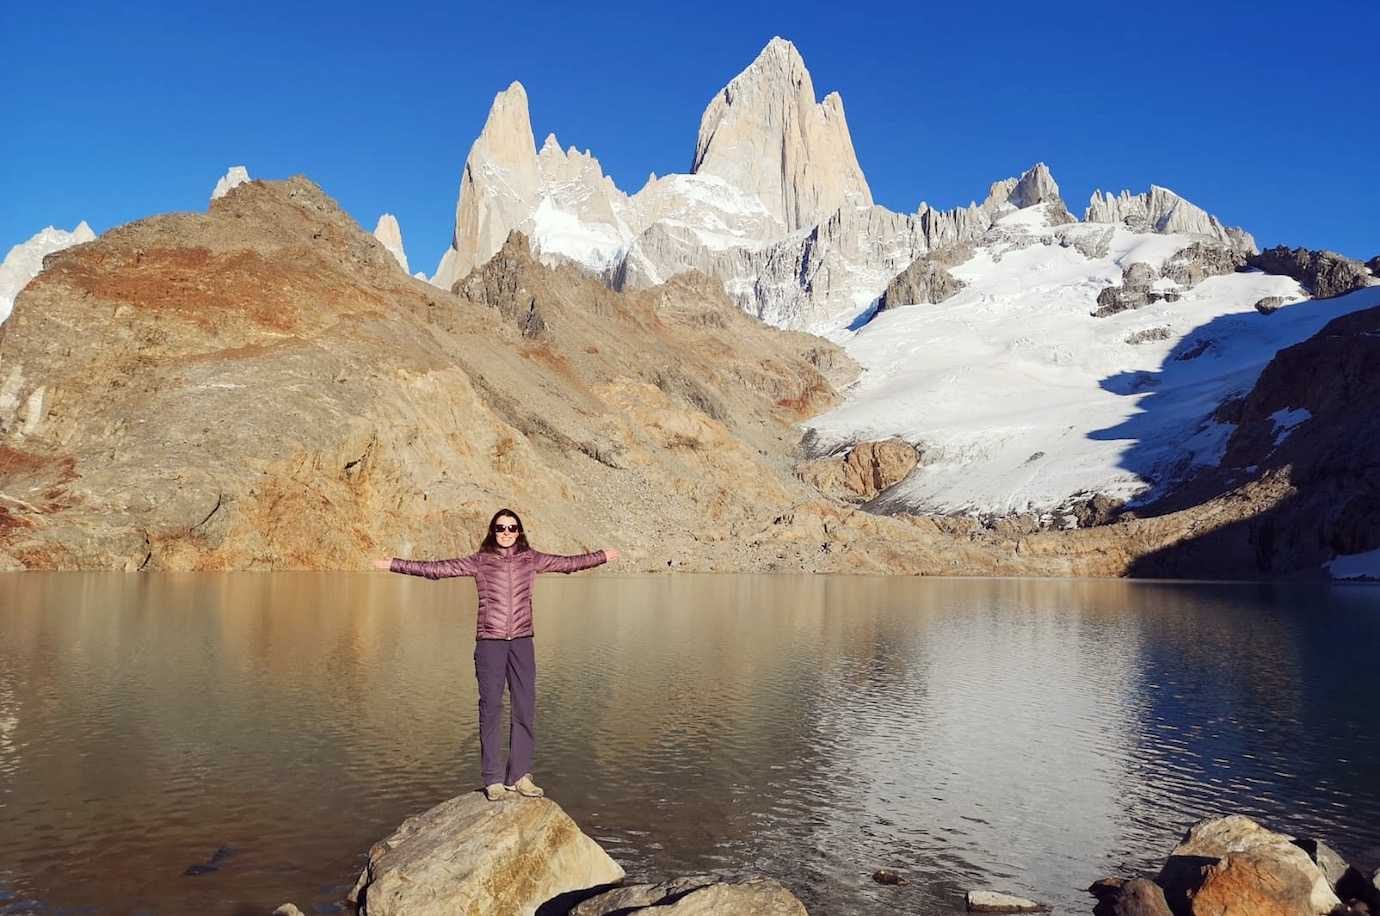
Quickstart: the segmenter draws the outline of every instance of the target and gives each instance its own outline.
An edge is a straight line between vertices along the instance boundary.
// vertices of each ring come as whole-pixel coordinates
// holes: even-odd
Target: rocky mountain
[[[1095,190],[1083,217],[1086,222],[1120,223],[1141,231],[1209,236],[1230,247],[1252,255],[1256,250],[1255,241],[1249,233],[1239,228],[1227,228],[1215,217],[1165,188],[1153,185],[1148,192],[1136,195],[1124,190],[1117,196]]]
[[[841,208],[872,206],[872,196],[855,155],[839,93],[833,92],[817,103],[812,79],[793,43],[774,37],[751,64],[712,99],[701,118],[691,173],[718,177],[758,199],[788,234],[814,226]]]
[[[74,245],[92,241],[96,235],[85,221],[81,221],[73,230],[67,231],[48,226],[26,241],[13,246],[0,264],[0,322],[4,322],[10,314],[14,300],[21,289],[41,271],[46,256]]]
[[[774,37],[751,64],[712,97],[701,118],[689,174],[652,177],[632,196],[618,189],[590,152],[561,151],[553,135],[536,151],[523,87],[517,82],[497,96],[483,130],[470,151],[461,180],[454,239],[433,281],[445,290],[496,251],[511,230],[520,230],[542,262],[573,261],[619,290],[647,288],[689,269],[714,277],[745,311],[777,325],[835,335],[865,319],[893,278],[927,252],[976,240],[1006,211],[1044,206],[1055,223],[1073,222],[1049,168],[1041,162],[1020,175],[993,182],[983,202],[941,212],[922,202],[914,214],[897,213],[875,204],[855,152],[838,93],[816,100],[814,84],[799,52],[789,41]],[[1254,240],[1164,188],[1154,187],[1145,195],[1095,196],[1086,218],[1149,232],[1189,234],[1253,254]]]
[[[219,179],[213,189],[210,200],[214,201],[222,197],[235,187],[251,179],[245,166],[231,166],[223,177]]]
[[[376,225],[373,234],[395,258],[404,273],[409,273],[409,267],[403,244],[401,229],[395,216],[388,213],[381,215]]]

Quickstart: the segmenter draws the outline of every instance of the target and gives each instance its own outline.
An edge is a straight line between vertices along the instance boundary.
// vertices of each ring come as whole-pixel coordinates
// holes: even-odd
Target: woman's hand
[[[604,548],[603,551],[606,557],[607,562],[612,562],[618,559],[620,555],[618,548]]]
[[[386,571],[390,570],[391,566],[391,558],[387,559],[373,559],[372,564],[373,568]]]

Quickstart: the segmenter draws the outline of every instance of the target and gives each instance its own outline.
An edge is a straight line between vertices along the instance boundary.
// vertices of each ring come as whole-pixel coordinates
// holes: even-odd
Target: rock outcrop
[[[984,205],[990,210],[1003,204],[1008,204],[1020,209],[1044,203],[1056,204],[1059,210],[1067,213],[1058,185],[1045,162],[1039,162],[1017,178],[1006,179],[992,185]]]
[[[1000,892],[988,891],[969,891],[965,896],[965,905],[968,912],[1011,914],[1016,913],[1024,913],[1047,912],[1051,907],[1032,900]]]
[[[1380,277],[1380,255],[1378,255],[1365,262],[1366,266],[1374,277]]]
[[[759,876],[726,878],[703,874],[656,884],[634,884],[613,889],[577,904],[568,916],[626,916],[636,913],[646,913],[658,916],[796,916],[806,916],[806,908],[789,890],[775,880]]]
[[[1094,916],[1172,916],[1164,894],[1158,883],[1142,878],[1127,880],[1111,878],[1095,882],[1088,890],[1099,900],[1094,908]]]
[[[395,258],[404,273],[410,273],[410,271],[404,249],[401,231],[396,217],[391,214],[386,213],[381,215],[376,225],[373,234]]]
[[[694,174],[713,175],[758,198],[788,233],[811,227],[842,207],[871,206],[872,196],[855,155],[840,96],[833,92],[817,103],[812,79],[794,44],[778,37],[772,39],[752,63],[714,96],[702,116],[691,169]]]
[[[1291,842],[1291,838],[1268,830],[1241,814],[1203,820],[1192,825],[1166,862],[1156,879],[1174,913],[1207,916],[1228,912],[1233,899],[1252,912],[1292,913],[1303,916],[1329,913],[1342,904],[1322,872],[1304,851]]]
[[[73,230],[67,231],[48,226],[26,241],[13,246],[0,264],[0,322],[4,322],[10,314],[15,297],[43,268],[44,257],[75,245],[94,240],[96,235],[85,221],[81,221]]]
[[[242,166],[231,166],[225,175],[219,179],[213,189],[210,200],[214,201],[224,196],[232,189],[251,180],[246,168]]]
[[[1092,313],[1093,317],[1105,317],[1127,310],[1137,309],[1156,301],[1175,301],[1180,297],[1176,293],[1155,291],[1153,286],[1157,278],[1153,268],[1142,262],[1134,262],[1124,267],[1121,285],[1105,287],[1097,297],[1097,307]]]
[[[962,263],[972,256],[971,245],[960,245],[938,249],[921,256],[891,281],[878,301],[878,310],[882,310],[921,303],[939,303],[958,293],[966,285],[949,273],[948,268]]]
[[[1227,246],[1246,254],[1255,253],[1256,247],[1253,237],[1242,228],[1227,228],[1220,220],[1166,188],[1152,185],[1148,192],[1136,195],[1125,189],[1118,195],[1094,191],[1084,215],[1086,222],[1121,223],[1135,230],[1210,236]]]
[[[797,475],[811,484],[822,493],[833,498],[852,500],[868,500],[903,479],[919,465],[919,454],[914,446],[900,438],[856,443],[845,456],[817,459],[803,463],[797,469]]]
[[[1253,306],[1255,310],[1261,314],[1267,315],[1273,313],[1283,306],[1285,301],[1283,297],[1279,296],[1269,296],[1260,298]]]
[[[1192,287],[1209,277],[1231,274],[1246,266],[1247,255],[1237,248],[1221,244],[1194,242],[1167,259],[1160,272],[1161,277],[1170,279],[1184,287]]]
[[[348,897],[362,916],[448,916],[455,913],[484,913],[493,916],[530,916],[554,898],[614,883],[624,878],[624,870],[578,827],[553,800],[516,797],[492,803],[478,792],[455,797],[404,821],[400,827],[370,850],[369,860]]]
[[[1254,255],[1247,259],[1247,265],[1267,273],[1288,276],[1307,286],[1315,298],[1328,298],[1344,294],[1368,285],[1370,279],[1363,263],[1333,252],[1278,246]]]

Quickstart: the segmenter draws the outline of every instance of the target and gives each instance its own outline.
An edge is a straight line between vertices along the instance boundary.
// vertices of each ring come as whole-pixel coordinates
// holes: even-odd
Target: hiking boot
[[[526,774],[513,784],[503,786],[510,791],[515,791],[526,797],[540,797],[544,796],[544,790],[537,786],[531,779],[530,774]]]
[[[502,783],[494,783],[485,787],[484,793],[489,801],[497,801],[501,800],[505,797],[508,790]]]

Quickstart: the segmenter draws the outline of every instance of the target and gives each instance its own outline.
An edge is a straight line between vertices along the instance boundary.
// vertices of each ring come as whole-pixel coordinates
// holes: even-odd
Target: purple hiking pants
[[[510,786],[531,770],[534,746],[535,686],[536,671],[532,636],[509,640],[499,639],[476,639],[475,667],[479,696],[478,705],[482,776],[485,787],[500,782]],[[499,742],[505,678],[510,693],[511,709],[508,761],[505,778]]]

